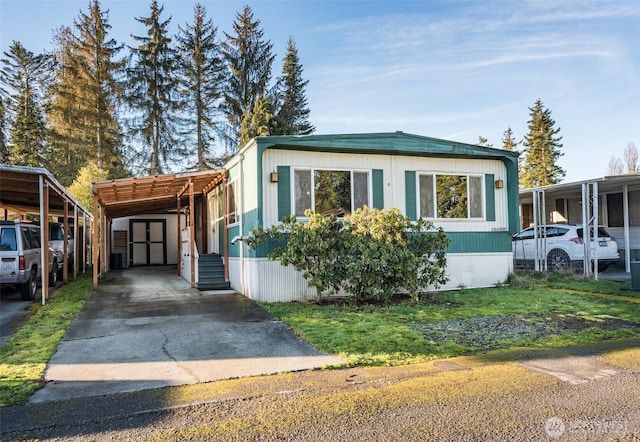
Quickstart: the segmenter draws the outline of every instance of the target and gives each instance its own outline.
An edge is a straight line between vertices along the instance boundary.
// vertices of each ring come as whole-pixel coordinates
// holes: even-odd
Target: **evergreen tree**
[[[0,79],[2,83],[9,90],[6,105],[6,111],[10,119],[9,137],[10,141],[8,163],[17,165],[43,167],[48,159],[47,131],[43,109],[43,98],[47,75],[50,70],[50,56],[46,54],[36,55],[25,49],[21,43],[14,41],[3,59]]]
[[[561,128],[554,129],[555,122],[551,117],[551,112],[544,108],[542,101],[538,99],[530,110],[530,119],[528,123],[529,132],[525,137],[523,143],[525,155],[520,176],[520,185],[524,188],[530,188],[556,184],[565,176],[565,171],[557,163],[558,158],[563,155],[560,151],[562,137],[557,135]]]
[[[493,146],[493,144],[489,143],[487,138],[483,137],[484,136],[479,136],[477,145],[480,146],[492,148]]]
[[[55,169],[68,186],[80,169],[88,161],[95,159],[98,168],[111,170],[111,178],[126,176],[127,171],[122,158],[122,130],[117,119],[116,111],[121,93],[117,78],[123,67],[123,61],[115,59],[122,48],[115,40],[107,37],[111,27],[108,22],[108,11],[102,11],[98,0],[94,0],[90,3],[88,13],[81,12],[74,22],[73,31],[69,28],[62,28],[56,36],[58,65],[49,116],[49,120],[54,132],[53,142],[58,162]]]
[[[506,131],[503,134],[503,149],[509,151],[517,151],[517,147],[520,142],[516,141],[514,137],[512,129],[509,126]]]
[[[287,44],[287,52],[283,61],[282,74],[279,80],[279,90],[278,95],[279,101],[279,109],[277,113],[277,124],[273,134],[278,135],[306,135],[310,134],[315,130],[314,126],[310,124],[308,119],[310,112],[307,101],[305,91],[308,81],[303,80],[302,75],[303,69],[299,59],[297,49],[292,38],[290,37]]]
[[[130,48],[132,53],[132,62],[128,72],[129,91],[128,98],[132,112],[136,114],[132,121],[131,129],[133,135],[138,137],[137,144],[142,144],[135,158],[139,161],[136,168],[144,168],[145,172],[152,175],[165,173],[172,163],[181,160],[187,154],[178,143],[178,129],[181,122],[179,116],[182,104],[178,95],[179,80],[176,51],[171,44],[172,40],[168,35],[168,28],[171,18],[161,21],[161,17],[164,7],[159,7],[156,0],[151,1],[149,17],[135,18],[147,28],[147,36],[132,36],[140,44],[135,48]]]
[[[223,111],[231,128],[229,135],[231,139],[231,145],[236,147],[240,137],[242,122],[246,115],[252,112],[256,101],[259,97],[267,95],[267,90],[271,77],[271,68],[275,55],[272,54],[272,44],[264,39],[264,32],[260,27],[260,21],[253,18],[253,12],[249,6],[245,6],[242,13],[236,14],[236,20],[233,24],[234,35],[225,33],[226,41],[222,43],[222,54],[227,66],[227,78],[224,96]]]
[[[179,33],[177,37],[178,49],[181,59],[181,83],[186,96],[186,102],[185,109],[193,115],[189,125],[189,133],[194,133],[197,156],[196,163],[193,168],[197,170],[203,170],[215,168],[221,166],[221,161],[217,160],[212,151],[217,130],[217,117],[221,100],[224,77],[224,65],[219,53],[219,46],[216,42],[217,29],[211,20],[206,20],[206,9],[198,3],[194,8],[194,19],[191,25],[187,24],[185,29],[179,27]]]
[[[4,95],[0,89],[0,163],[9,163],[10,154],[6,136],[7,132],[7,116],[5,107],[4,102],[5,102]]]
[[[272,127],[274,126],[275,120],[270,100],[266,96],[261,96],[256,101],[252,112],[245,115],[242,122],[240,138],[240,146],[243,146],[253,138],[257,136],[267,136],[272,134]]]

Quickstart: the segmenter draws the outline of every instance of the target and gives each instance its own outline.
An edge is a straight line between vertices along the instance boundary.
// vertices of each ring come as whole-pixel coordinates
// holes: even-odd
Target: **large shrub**
[[[267,229],[254,231],[248,243],[254,248],[267,243],[275,246],[269,255],[270,259],[279,260],[282,265],[291,265],[307,279],[309,286],[317,288],[320,297],[334,294],[342,289],[351,294],[359,301],[386,301],[396,292],[407,291],[414,296],[421,290],[442,285],[447,281],[445,273],[446,262],[445,249],[450,242],[441,228],[437,228],[429,221],[423,220],[413,221],[406,217],[396,208],[382,210],[365,207],[342,219],[332,216],[323,216],[307,210],[307,221],[299,221],[293,216],[285,218],[282,223]]]

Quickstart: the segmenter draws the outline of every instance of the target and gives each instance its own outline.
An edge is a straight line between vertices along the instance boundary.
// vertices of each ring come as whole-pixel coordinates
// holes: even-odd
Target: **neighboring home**
[[[443,227],[452,242],[447,252],[449,282],[444,288],[491,286],[506,279],[513,268],[510,236],[519,230],[517,154],[508,151],[396,132],[390,133],[339,135],[277,136],[258,137],[251,141],[223,167],[228,171],[227,183],[208,193],[209,233],[208,251],[228,256],[228,274],[231,287],[253,299],[272,302],[315,297],[315,289],[310,289],[300,274],[267,258],[268,249],[251,250],[243,240],[255,229],[270,227],[292,213],[304,221],[304,211],[308,208],[320,213],[346,214],[364,205],[379,208],[397,207],[410,218],[424,217]]]
[[[517,156],[514,152],[395,132],[395,133],[258,137],[252,140],[219,170],[116,180],[93,183],[95,198],[94,215],[111,234],[101,244],[103,256],[111,255],[111,266],[174,264],[180,261],[177,271],[195,287],[206,289],[230,287],[252,299],[271,302],[296,300],[316,297],[315,289],[310,289],[300,273],[267,258],[268,248],[250,249],[245,240],[256,229],[270,227],[292,213],[302,220],[307,207],[320,213],[347,214],[359,207],[398,208],[410,218],[424,217],[443,227],[452,242],[447,251],[448,288],[491,286],[503,281],[513,269],[511,235],[519,230]],[[104,260],[101,271],[107,271],[108,260]],[[97,285],[97,262],[93,283]]]
[[[533,226],[535,222],[583,224],[583,217],[592,222],[596,219],[593,215],[597,212],[597,225],[606,227],[607,231],[616,239],[621,259],[620,266],[630,273],[630,262],[640,260],[640,172],[621,175],[601,177],[577,182],[565,183],[533,189],[522,190],[520,194],[521,214],[521,224],[525,227]]]

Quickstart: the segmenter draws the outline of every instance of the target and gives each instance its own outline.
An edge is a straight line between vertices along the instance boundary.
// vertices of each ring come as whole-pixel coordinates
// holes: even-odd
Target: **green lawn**
[[[261,304],[264,308],[287,323],[301,338],[323,351],[341,355],[349,365],[396,365],[482,351],[487,349],[519,346],[536,347],[555,347],[589,343],[640,335],[640,298],[633,296],[633,292],[620,291],[622,284],[608,281],[589,281],[569,276],[525,274],[511,277],[509,286],[486,289],[473,289],[436,293],[423,297],[420,301],[404,300],[384,306],[358,306],[342,303],[320,305],[312,303],[295,303]]]
[[[81,309],[84,302],[90,295],[92,291],[92,275],[81,275],[74,281],[58,289],[54,296],[50,297],[45,306],[36,303],[32,304],[33,313],[26,323],[18,330],[4,346],[0,347],[0,406],[4,406],[24,403],[32,393],[40,387],[45,369],[48,362],[75,316]]]

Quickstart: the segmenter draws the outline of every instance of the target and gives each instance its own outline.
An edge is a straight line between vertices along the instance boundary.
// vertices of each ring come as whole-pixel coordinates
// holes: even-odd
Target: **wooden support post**
[[[229,250],[228,233],[227,224],[228,220],[227,207],[227,179],[228,177],[225,173],[224,179],[222,183],[223,213],[223,240],[224,244],[223,247],[225,260],[224,273],[225,281],[229,281]]]
[[[189,192],[189,212],[190,234],[190,245],[191,257],[190,255],[191,263],[191,287],[194,288],[196,287],[195,264],[196,266],[195,255],[196,248],[195,239],[195,218],[194,195],[194,186],[193,179],[190,179]]]
[[[69,261],[68,248],[69,224],[68,220],[69,214],[68,206],[68,202],[65,198],[64,203],[64,207],[63,236],[64,236],[63,241],[63,283],[68,283],[69,271],[68,265]]]
[[[43,258],[41,287],[44,299],[48,299],[49,295],[49,250],[49,226],[48,222],[49,214],[49,205],[50,203],[49,186],[45,180],[43,188],[43,209],[41,221],[42,248]]]
[[[180,195],[177,195],[177,275],[181,277],[182,249],[181,226],[181,208]]]
[[[98,195],[94,194],[93,210],[93,214],[92,237],[92,256],[93,284],[93,288],[97,290],[98,284],[99,259],[98,244],[98,227],[100,218],[99,213],[99,206]]]

